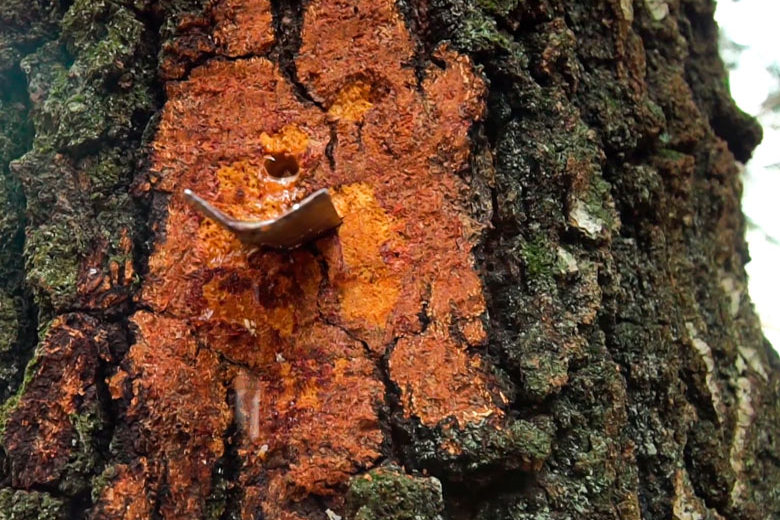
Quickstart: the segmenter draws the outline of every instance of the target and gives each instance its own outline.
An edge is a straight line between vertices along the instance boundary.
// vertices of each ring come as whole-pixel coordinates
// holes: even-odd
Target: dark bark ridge
[[[724,68],[717,54],[712,2],[611,2],[574,5],[570,2],[478,2],[478,9],[469,3],[432,2],[427,28],[434,41],[445,36],[475,56],[491,82],[488,119],[474,134],[491,151],[473,162],[475,211],[491,212],[494,226],[486,235],[481,263],[489,295],[493,356],[516,385],[515,410],[521,417],[551,416],[556,430],[552,454],[541,471],[524,486],[513,486],[477,507],[477,518],[597,517],[646,518],[686,517],[692,511],[706,518],[762,518],[777,515],[778,359],[762,336],[744,289],[746,253],[739,202],[741,187],[734,155],[744,161],[760,138],[760,129],[734,106],[727,93]]]
[[[509,396],[517,427],[502,434],[473,427],[456,435],[463,452],[452,458],[438,448],[450,430],[429,429],[390,410],[384,420],[393,440],[388,456],[399,464],[376,474],[374,487],[358,479],[347,494],[347,514],[360,518],[570,518],[764,518],[780,514],[780,381],[777,357],[763,338],[745,289],[744,221],[739,209],[740,182],[734,158],[747,159],[761,132],[729,99],[716,49],[713,3],[705,0],[568,2],[551,0],[465,1],[399,2],[418,41],[418,67],[444,39],[479,63],[490,83],[488,118],[475,130],[472,169],[464,175],[473,188],[474,218],[492,222],[478,256],[489,303],[490,359]],[[161,71],[165,77],[180,77],[210,56],[197,46],[206,21],[182,23],[200,2],[42,1],[5,3],[0,9],[0,209],[0,399],[1,465],[0,518],[79,518],[87,515],[112,466],[134,452],[132,429],[115,423],[125,403],[112,401],[103,381],[133,341],[127,325],[138,274],[143,275],[151,224],[162,221],[165,201],[145,197],[144,154],[163,95],[157,76],[158,52],[181,60],[179,72]],[[295,31],[303,10],[297,3],[275,2],[276,61],[289,64],[299,44]],[[228,479],[238,455],[230,450],[215,472],[212,517],[235,515]],[[50,440],[62,449],[42,467],[25,465],[35,449],[28,424],[35,415],[45,416]],[[43,383],[65,377],[75,393],[45,399]],[[62,345],[51,331],[68,330],[84,339]],[[406,496],[408,508],[386,506],[393,496]],[[403,472],[425,472],[441,481],[408,475]],[[284,71],[294,83],[294,68]]]

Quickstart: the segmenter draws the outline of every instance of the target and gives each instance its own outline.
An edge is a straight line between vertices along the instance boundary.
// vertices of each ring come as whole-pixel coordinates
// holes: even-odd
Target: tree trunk
[[[369,0],[163,0],[3,0],[0,10],[0,205],[0,519],[570,519],[755,519],[780,516],[780,362],[762,335],[746,291],[744,227],[739,168],[760,138],[760,128],[732,104],[719,56],[712,0]],[[183,189],[190,188],[234,217],[270,219],[318,188],[328,188],[342,222],[337,230],[291,251],[249,248],[186,205]]]

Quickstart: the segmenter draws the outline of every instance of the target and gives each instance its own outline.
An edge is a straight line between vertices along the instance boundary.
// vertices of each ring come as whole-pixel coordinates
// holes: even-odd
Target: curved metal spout
[[[185,188],[184,194],[189,203],[203,215],[213,220],[232,233],[244,244],[256,246],[265,246],[280,249],[291,249],[310,241],[341,225],[341,218],[336,211],[327,188],[319,190],[293,206],[290,210],[275,219],[262,221],[243,221],[232,218],[220,211],[190,190]]]

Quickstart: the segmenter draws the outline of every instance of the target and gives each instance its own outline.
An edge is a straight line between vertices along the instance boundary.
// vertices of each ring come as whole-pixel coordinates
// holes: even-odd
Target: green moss
[[[618,218],[613,206],[611,192],[611,185],[599,175],[592,177],[584,198],[585,206],[589,213],[605,224],[609,228],[614,228]]]
[[[12,396],[5,401],[0,407],[0,438],[4,435],[7,422],[11,414],[18,404],[20,398],[21,390],[18,393]]]
[[[153,67],[149,59],[152,55],[142,22],[137,19],[132,11],[113,2],[77,0],[69,9],[62,22],[61,42],[65,44],[67,53],[56,43],[43,46],[39,51],[22,60],[22,67],[28,77],[31,89],[41,99],[33,108],[32,115],[38,130],[35,143],[36,150],[67,150],[81,154],[91,147],[99,148],[102,139],[125,139],[138,132],[138,115],[145,113],[151,114],[155,107],[151,88],[154,80]]]
[[[476,50],[487,50],[497,47],[509,50],[512,46],[512,40],[507,34],[498,29],[496,22],[493,18],[483,15],[475,10],[470,13],[470,15],[464,18],[459,40],[460,45],[467,46]]]
[[[64,520],[66,516],[66,506],[62,501],[46,493],[31,491],[6,489],[0,489],[0,520]]]
[[[441,483],[436,479],[410,476],[396,466],[387,466],[353,478],[350,482],[346,498],[346,518],[357,520],[439,520],[444,509]]]
[[[78,58],[69,68],[64,64],[68,60],[57,45],[44,46],[37,54],[24,58],[22,65],[32,86],[39,86],[44,99],[33,107],[32,116],[37,131],[34,147],[38,152],[66,151],[79,156],[98,147],[106,140],[128,139],[135,131],[143,130],[137,128],[138,115],[153,110],[152,94],[149,89],[150,77],[146,74],[133,75],[130,71],[125,79],[116,78],[127,88],[112,88],[113,93],[107,94],[95,80],[94,63],[82,63]]]
[[[107,466],[101,473],[94,476],[91,481],[91,496],[93,503],[97,503],[99,500],[103,492],[117,476],[117,471],[115,466]]]
[[[18,304],[17,299],[10,296],[7,292],[0,288],[0,403],[8,396],[14,392],[20,370],[20,363],[16,357],[16,348],[22,331],[18,318]]]
[[[45,317],[80,304],[77,285],[79,270],[85,257],[96,247],[101,248],[107,259],[103,267],[107,271],[111,261],[126,262],[129,254],[119,241],[136,227],[136,209],[126,190],[135,173],[141,137],[149,116],[156,110],[153,36],[132,9],[108,0],[75,0],[62,20],[62,31],[59,41],[46,44],[20,62],[26,75],[33,104],[29,113],[37,131],[31,150],[13,168],[27,195],[27,239],[25,244],[26,278]]]
[[[0,405],[0,439],[4,434],[7,420],[18,404],[21,397],[25,392],[27,387],[34,376],[38,361],[37,355],[33,357],[27,364],[22,382],[15,394],[10,397]]]
[[[122,238],[135,228],[136,209],[126,187],[133,172],[127,163],[134,155],[129,153],[127,159],[122,160],[118,149],[110,149],[99,154],[85,158],[75,164],[61,156],[37,152],[29,153],[15,164],[15,170],[23,181],[29,193],[27,211],[31,224],[28,229],[25,250],[27,282],[34,291],[38,302],[45,312],[66,308],[75,304],[77,295],[77,279],[82,260],[94,247],[100,247],[106,261],[105,269],[111,261],[118,261],[121,265],[130,257]],[[78,181],[79,175],[84,179],[94,179],[94,189],[89,190],[90,198],[86,197]]]
[[[678,161],[684,159],[687,155],[680,152],[670,148],[662,148],[657,151],[657,155],[662,159],[674,161]]]
[[[558,349],[546,349],[542,348],[524,351],[513,368],[521,375],[521,395],[526,400],[539,403],[552,394],[558,391],[567,378],[569,365],[568,359],[559,353]]]
[[[483,0],[477,3],[466,1],[453,1],[433,0],[431,4],[431,13],[442,17],[435,22],[454,44],[456,48],[468,50],[475,53],[493,53],[497,51],[503,55],[511,57],[511,62],[518,64],[525,64],[527,60],[522,47],[514,39],[511,34],[500,27],[497,18],[515,9],[517,5],[517,1]]]
[[[99,148],[103,139],[124,139],[141,132],[139,115],[152,113],[155,108],[152,90],[154,69],[151,60],[153,53],[143,24],[131,10],[113,2],[77,0],[70,8],[62,21],[61,41],[45,45],[34,54],[25,57],[21,64],[36,100],[32,113],[38,131],[35,143],[36,151],[66,150],[80,154],[92,147]]]
[[[72,414],[69,418],[76,434],[73,443],[70,459],[65,467],[58,486],[59,491],[69,496],[74,496],[91,487],[91,476],[95,474],[101,463],[101,459],[95,444],[95,440],[104,425],[98,405],[94,401],[87,409],[77,414]]]
[[[418,432],[418,439],[414,446],[414,458],[419,466],[438,476],[446,476],[448,480],[468,482],[472,480],[476,482],[485,477],[511,471],[522,471],[531,473],[539,471],[551,453],[553,426],[548,417],[540,416],[531,421],[521,420],[509,420],[501,429],[489,424],[469,424],[462,426],[451,424],[442,425],[425,433]]]
[[[55,221],[40,226],[28,234],[28,238],[25,245],[27,270],[26,275],[27,282],[35,291],[39,304],[57,309],[69,305],[76,293],[76,284],[79,265],[81,260],[88,250],[89,240],[87,232],[76,218],[70,219],[58,214]]]
[[[517,9],[519,5],[524,3],[524,0],[478,0],[477,3],[481,8],[490,13],[497,16],[505,17]]]
[[[90,198],[99,199],[107,197],[113,193],[116,187],[128,184],[131,180],[134,172],[133,155],[125,153],[121,150],[116,148],[103,149],[97,154],[86,157],[80,161],[79,168],[90,178],[91,184]]]
[[[539,279],[550,280],[558,264],[557,259],[556,251],[552,244],[548,239],[541,235],[537,235],[530,240],[524,243],[521,247],[521,255],[523,259],[527,275],[531,279]]]
[[[0,360],[4,354],[9,352],[17,340],[19,327],[17,318],[16,307],[13,299],[7,293],[0,289]],[[3,381],[3,371],[5,367],[0,367],[0,381]]]
[[[62,37],[72,55],[79,56],[78,67],[84,70],[85,76],[95,78],[121,75],[131,66],[138,43],[144,32],[144,25],[135,17],[133,12],[112,1],[100,0],[76,0],[62,20]]]

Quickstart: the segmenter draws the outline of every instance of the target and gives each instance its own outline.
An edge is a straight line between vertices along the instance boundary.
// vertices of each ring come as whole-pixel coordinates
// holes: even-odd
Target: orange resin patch
[[[439,327],[431,327],[421,335],[399,340],[390,357],[389,366],[391,374],[401,391],[401,399],[406,416],[416,415],[424,424],[434,425],[449,417],[455,418],[460,426],[484,420],[492,416],[502,416],[501,412],[496,410],[489,387],[485,379],[480,359],[468,353],[450,337],[449,333]],[[439,370],[445,366],[448,370]]]
[[[382,435],[379,429],[376,408],[383,399],[384,387],[374,376],[375,363],[366,357],[362,345],[337,328],[316,325],[296,336],[294,345],[274,353],[273,358],[263,363],[261,369],[244,375],[245,392],[239,409],[243,411],[249,438],[241,453],[246,462],[242,483],[249,485],[263,474],[286,490],[278,499],[301,498],[309,493],[330,494],[335,486],[344,482],[353,474],[372,465],[378,458]],[[289,464],[290,468],[278,467],[281,460]]]
[[[153,516],[154,506],[152,498],[148,494],[148,484],[143,477],[148,470],[148,465],[145,458],[141,458],[132,470],[128,465],[120,464],[113,468],[114,475],[110,483],[101,490],[96,506],[90,514],[90,520],[110,520],[114,519],[133,520],[147,520]]]
[[[274,36],[271,23],[272,19],[270,0],[219,0],[213,10],[213,14],[216,24],[214,31],[214,38],[216,42],[223,50],[224,54],[230,57],[235,57],[261,54],[271,47],[274,41]]]
[[[397,250],[401,247],[401,239],[397,229],[397,224],[378,203],[370,185],[363,183],[345,185],[334,194],[334,205],[344,221],[339,229],[339,253],[328,262],[339,267],[331,278],[333,285],[339,287],[340,314],[346,322],[362,324],[377,328],[384,328],[391,311],[394,307],[401,289],[399,276],[394,272],[393,263],[384,258],[383,252]]]
[[[211,491],[211,476],[213,468],[224,451],[223,435],[229,424],[231,415],[225,400],[225,389],[220,372],[217,356],[214,352],[199,348],[195,338],[184,321],[156,316],[147,312],[138,312],[133,319],[137,341],[127,354],[125,370],[117,373],[111,380],[115,387],[118,381],[130,380],[130,403],[127,413],[127,421],[137,423],[141,446],[145,445],[144,453],[152,462],[144,478],[167,486],[168,494],[160,500],[160,509],[164,518],[183,518],[202,515],[205,507],[205,499]],[[143,509],[146,497],[138,495],[128,507]],[[126,480],[137,481],[142,476],[134,475],[118,481],[116,485],[127,485]],[[113,487],[108,493],[113,493],[117,500],[129,500]]]
[[[370,99],[372,89],[370,84],[361,79],[342,88],[336,96],[335,100],[328,110],[328,115],[336,119],[345,119],[353,121],[360,119],[363,114],[373,106]]]
[[[412,67],[414,45],[393,0],[356,1],[312,0],[305,8],[297,70],[302,84],[320,105],[303,102],[275,64],[261,57],[209,61],[193,69],[187,80],[170,84],[153,152],[154,189],[170,194],[167,220],[161,225],[140,300],[152,312],[135,315],[138,342],[129,349],[127,367],[109,385],[114,398],[131,388],[129,417],[140,425],[143,442],[154,447],[152,455],[173,461],[164,475],[152,464],[134,482],[164,483],[171,491],[159,509],[166,519],[200,514],[211,483],[198,461],[212,465],[222,453],[232,410],[226,408],[228,386],[232,384],[242,427],[238,450],[243,463],[238,479],[245,493],[241,507],[244,517],[300,518],[293,505],[308,496],[340,493],[351,476],[373,466],[383,454],[379,410],[384,405],[386,380],[382,382],[381,357],[396,345],[390,360],[390,378],[401,387],[404,412],[428,425],[453,417],[461,425],[503,415],[494,402],[494,385],[479,356],[466,350],[484,343],[484,298],[471,253],[475,224],[466,214],[468,188],[457,174],[468,166],[470,126],[482,116],[484,84],[468,59],[442,47],[420,85]],[[186,205],[181,191],[188,187],[235,218],[272,219],[315,190],[328,187],[343,222],[336,232],[302,248],[285,252],[249,249]],[[219,18],[215,35],[224,47],[242,55],[263,38],[262,16],[246,14],[251,2],[235,1],[218,3],[233,7],[232,23]],[[177,436],[173,426],[182,419],[187,437]],[[117,488],[103,496],[126,500]],[[262,12],[264,1],[251,8]]]

